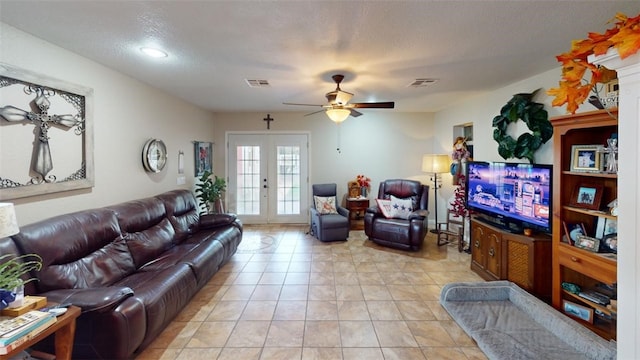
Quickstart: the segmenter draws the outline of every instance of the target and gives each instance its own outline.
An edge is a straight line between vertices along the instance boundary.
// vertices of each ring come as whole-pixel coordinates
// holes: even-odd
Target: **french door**
[[[228,138],[228,152],[227,159],[229,179],[227,190],[229,211],[236,214],[244,223],[251,224],[284,223],[308,223],[308,134],[237,134],[229,133]]]

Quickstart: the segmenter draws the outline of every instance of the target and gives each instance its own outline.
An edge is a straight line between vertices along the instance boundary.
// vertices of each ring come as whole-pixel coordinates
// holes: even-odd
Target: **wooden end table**
[[[76,326],[76,319],[81,315],[81,308],[74,306],[69,306],[65,314],[58,316],[56,322],[44,331],[32,339],[22,344],[12,351],[5,355],[0,355],[0,360],[9,359],[24,350],[43,340],[51,334],[55,334],[55,354],[57,360],[71,360]]]
[[[347,198],[346,203],[346,208],[350,211],[349,215],[350,229],[353,230],[360,230],[364,229],[364,216],[366,209],[370,206],[370,202],[368,198]]]

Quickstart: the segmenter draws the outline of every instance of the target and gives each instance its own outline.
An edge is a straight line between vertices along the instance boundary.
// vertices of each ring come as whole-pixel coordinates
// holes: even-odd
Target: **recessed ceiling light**
[[[169,55],[167,53],[161,50],[153,48],[147,47],[142,47],[140,50],[147,55],[154,58],[161,58],[166,57]]]

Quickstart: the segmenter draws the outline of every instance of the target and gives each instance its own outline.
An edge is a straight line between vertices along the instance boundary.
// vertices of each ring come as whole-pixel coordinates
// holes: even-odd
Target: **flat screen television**
[[[467,163],[466,190],[465,198],[468,209],[481,214],[480,219],[511,232],[521,233],[525,227],[539,232],[551,233],[552,165],[516,163],[471,161]]]

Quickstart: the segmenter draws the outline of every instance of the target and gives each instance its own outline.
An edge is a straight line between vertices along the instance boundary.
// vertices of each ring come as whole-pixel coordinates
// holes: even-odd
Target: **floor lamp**
[[[437,194],[439,186],[438,181],[439,174],[446,173],[450,171],[450,160],[448,154],[424,154],[422,162],[422,171],[433,175],[431,179],[434,183],[434,204],[435,226],[431,231],[433,233],[439,233],[438,222],[438,209]]]

